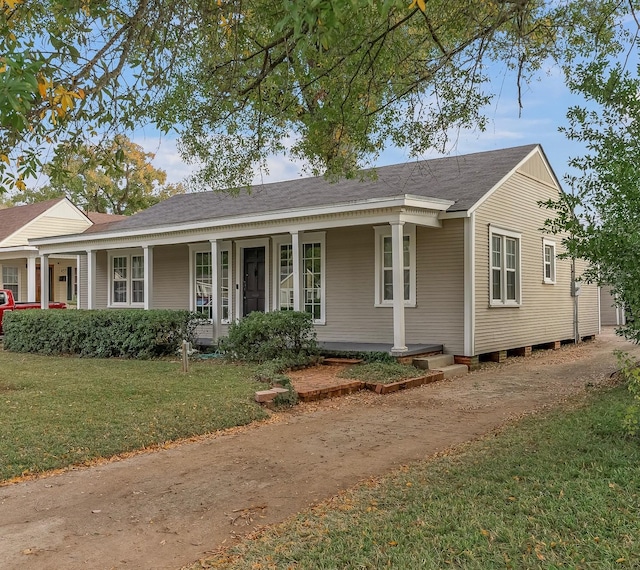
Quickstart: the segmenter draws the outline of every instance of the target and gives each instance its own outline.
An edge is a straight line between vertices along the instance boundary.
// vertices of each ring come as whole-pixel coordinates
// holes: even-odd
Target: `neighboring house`
[[[538,206],[538,201],[557,197],[561,187],[540,146],[527,146],[378,168],[374,177],[330,183],[321,178],[307,178],[253,187],[249,193],[196,193],[174,196],[103,230],[77,235],[37,239],[30,242],[46,255],[78,255],[81,259],[81,308],[129,307],[191,309],[212,320],[208,336],[225,335],[229,323],[255,310],[303,310],[313,315],[319,340],[328,343],[367,343],[402,355],[430,344],[443,345],[445,352],[468,358],[487,353],[517,349],[574,338],[576,319],[579,337],[599,333],[598,287],[584,284],[577,303],[572,295],[570,260],[559,260],[560,239],[540,230],[550,212]]]
[[[73,255],[49,256],[45,264],[48,268],[44,285],[47,292],[42,300],[41,256],[38,248],[29,244],[29,239],[56,235],[76,234],[92,227],[105,227],[93,224],[101,224],[116,219],[120,220],[125,217],[106,214],[91,213],[85,214],[64,197],[27,205],[0,209],[0,288],[12,290],[17,300],[34,302],[47,300],[74,303],[77,295],[77,256]]]
[[[605,286],[600,288],[600,304],[601,324],[607,326],[621,326],[626,324],[626,316],[623,307],[618,305],[616,298],[613,294],[610,287]]]
[[[92,222],[66,198],[58,198],[28,205],[13,207],[0,210],[0,264],[1,268],[0,285],[2,289],[11,289],[18,300],[34,302],[41,301],[41,261],[37,247],[29,244],[29,239],[46,236],[78,233],[91,226]],[[45,287],[48,291],[44,300],[70,302],[75,300],[77,283],[76,256],[53,257],[48,258]]]

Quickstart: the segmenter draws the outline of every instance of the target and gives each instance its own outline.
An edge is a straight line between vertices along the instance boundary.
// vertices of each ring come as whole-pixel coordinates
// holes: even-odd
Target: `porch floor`
[[[393,344],[383,343],[369,343],[345,341],[343,342],[331,342],[319,341],[318,344],[322,352],[383,352],[391,354]],[[410,344],[406,346],[408,350],[399,356],[412,356],[425,353],[442,352],[444,345],[432,344]]]

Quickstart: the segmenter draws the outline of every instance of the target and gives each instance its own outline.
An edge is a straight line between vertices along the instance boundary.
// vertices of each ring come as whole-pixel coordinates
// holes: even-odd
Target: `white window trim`
[[[326,325],[326,232],[321,231],[317,232],[301,232],[299,235],[299,253],[300,257],[299,262],[300,272],[303,268],[302,265],[303,245],[311,243],[320,243],[321,247],[321,318],[313,321],[314,325]],[[286,235],[279,235],[272,238],[273,249],[272,254],[272,267],[273,285],[272,304],[273,310],[279,310],[279,277],[280,245],[292,245],[292,239],[290,234]],[[302,275],[300,275],[300,310],[304,312],[304,285]]]
[[[19,266],[7,263],[7,264],[0,265],[0,280],[2,283],[2,288],[7,290],[7,288],[3,280],[4,276],[3,273],[4,267],[11,268],[15,268],[17,271],[17,275],[18,279],[17,284],[18,290],[16,298],[14,300],[17,302],[21,301],[22,281],[22,273]]]
[[[489,287],[488,293],[491,307],[518,307],[522,305],[522,234],[511,230],[507,230],[493,225],[489,225],[488,251]],[[492,259],[492,242],[494,236],[506,237],[517,240],[516,281],[516,300],[506,300],[506,249],[503,241],[501,267],[503,300],[493,300],[493,282]]]
[[[211,242],[203,243],[189,244],[189,303],[190,311],[196,312],[195,279],[195,261],[196,253],[211,253]],[[231,255],[232,245],[230,241],[220,241],[218,244],[218,251],[220,255],[224,250],[228,253],[229,263],[229,319],[223,319],[220,316],[220,324],[230,324],[233,319],[233,307],[234,303],[232,293],[233,276],[232,257]],[[218,287],[218,294],[221,308],[221,289]],[[221,280],[221,267],[219,267],[219,280]]]
[[[286,235],[280,235],[272,237],[272,243],[273,247],[272,258],[273,265],[272,269],[273,283],[272,292],[273,290],[272,299],[272,304],[273,310],[280,310],[280,290],[279,286],[280,256],[280,248],[284,245],[292,245],[292,239],[290,234]]]
[[[384,300],[383,295],[383,237],[391,237],[391,225],[386,225],[382,226],[374,226],[375,238],[375,288],[374,307],[393,307],[393,300]],[[403,237],[408,235],[409,239],[410,267],[409,299],[404,301],[405,307],[416,307],[416,228],[415,224],[405,223],[403,230]]]
[[[556,284],[556,245],[555,241],[544,238],[543,241],[542,255],[543,261],[543,282],[546,284]],[[551,278],[546,278],[546,265],[547,265],[545,253],[547,247],[552,247],[552,256],[550,264],[551,270]]]
[[[131,302],[132,296],[132,263],[131,258],[137,256],[144,257],[144,249],[137,249],[115,250],[109,251],[108,256],[108,277],[107,306],[110,308],[144,308],[145,304],[144,301],[135,303]],[[117,303],[113,301],[113,259],[119,257],[127,257],[127,303]],[[145,282],[148,276],[145,274],[143,278]]]

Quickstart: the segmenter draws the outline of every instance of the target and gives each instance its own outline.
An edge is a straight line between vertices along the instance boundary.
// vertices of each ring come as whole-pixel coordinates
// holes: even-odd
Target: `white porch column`
[[[40,269],[41,291],[41,309],[48,309],[49,303],[49,255],[40,255]]]
[[[302,277],[300,269],[300,248],[299,231],[291,231],[292,249],[293,271],[293,285],[294,307],[294,311],[300,311],[302,306],[301,291],[301,287]]]
[[[392,258],[393,280],[393,313],[394,335],[394,344],[392,348],[392,354],[400,354],[406,352],[407,348],[405,342],[405,314],[404,291],[404,272],[403,249],[403,230],[404,222],[391,222],[392,238]]]
[[[35,303],[37,295],[36,270],[36,256],[31,256],[27,258],[27,301],[31,303]]]
[[[212,340],[217,340],[218,336],[220,305],[220,292],[219,269],[220,251],[219,242],[214,239],[210,240],[211,246],[211,279],[212,283],[211,296],[211,310],[212,332]]]
[[[153,266],[154,268],[153,259],[153,246],[146,245],[148,246],[143,246],[144,264],[144,309],[147,310],[153,308]]]
[[[77,309],[81,309],[81,256],[77,254],[76,259],[76,307]]]
[[[96,275],[96,254],[95,250],[87,250],[87,309],[91,310],[96,308],[96,288],[97,284]]]

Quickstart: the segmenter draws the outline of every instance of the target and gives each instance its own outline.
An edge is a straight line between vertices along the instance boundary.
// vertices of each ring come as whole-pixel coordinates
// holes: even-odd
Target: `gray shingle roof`
[[[471,207],[531,152],[538,145],[532,144],[513,148],[408,163],[376,168],[376,178],[364,176],[364,180],[357,179],[343,180],[331,184],[321,177],[304,178],[252,187],[249,191],[243,191],[236,195],[220,192],[207,192],[176,195],[126,219],[109,225],[108,232],[150,229],[177,224],[288,210],[327,206],[368,199],[411,195],[456,201],[447,211],[465,211]]]

